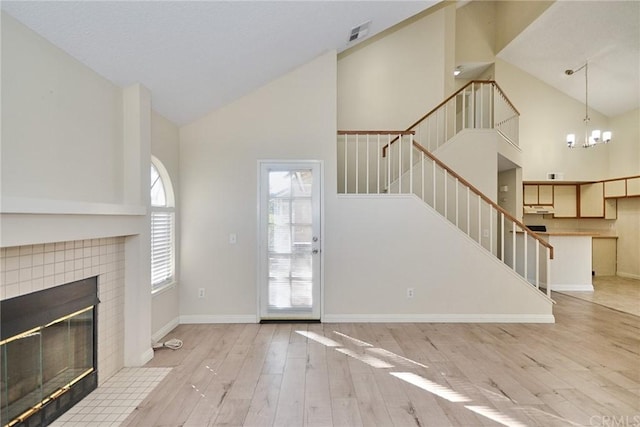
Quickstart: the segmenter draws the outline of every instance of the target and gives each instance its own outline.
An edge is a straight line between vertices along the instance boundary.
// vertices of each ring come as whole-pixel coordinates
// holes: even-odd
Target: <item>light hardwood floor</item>
[[[565,294],[589,301],[635,315],[640,317],[640,280],[633,279],[614,276],[594,276],[593,279],[594,292],[562,292]]]
[[[284,324],[180,325],[167,338],[178,337],[184,341],[184,347],[176,351],[161,349],[147,366],[173,367],[172,371],[124,422],[123,426],[461,426],[609,426],[640,426],[640,317],[560,294],[554,293],[556,324]]]

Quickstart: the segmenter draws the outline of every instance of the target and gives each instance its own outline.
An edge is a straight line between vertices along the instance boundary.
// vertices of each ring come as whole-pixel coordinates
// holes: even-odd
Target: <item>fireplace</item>
[[[0,426],[17,427],[46,426],[97,387],[97,310],[98,298],[97,276],[1,301],[0,312],[2,327],[0,334]]]

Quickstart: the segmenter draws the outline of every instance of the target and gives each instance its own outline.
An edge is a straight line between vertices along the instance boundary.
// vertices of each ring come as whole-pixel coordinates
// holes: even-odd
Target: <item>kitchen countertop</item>
[[[587,231],[581,230],[548,230],[545,232],[536,232],[541,235],[558,236],[590,236],[594,238],[617,238],[617,235],[611,232],[603,230],[591,230]]]

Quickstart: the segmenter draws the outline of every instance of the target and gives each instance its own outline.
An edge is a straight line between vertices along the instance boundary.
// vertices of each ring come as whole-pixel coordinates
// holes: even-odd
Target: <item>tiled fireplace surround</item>
[[[0,248],[0,299],[2,300],[53,287],[93,276],[98,276],[98,294],[100,302],[98,310],[98,379],[100,384],[124,367],[124,319],[125,237],[110,237],[105,238],[30,245]]]

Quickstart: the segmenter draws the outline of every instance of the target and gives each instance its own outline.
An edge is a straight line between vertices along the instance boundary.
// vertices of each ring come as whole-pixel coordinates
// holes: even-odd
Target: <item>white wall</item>
[[[125,254],[123,310],[119,325],[124,322],[123,364],[133,366],[141,365],[151,358],[150,333],[149,223],[146,211],[149,196],[150,126],[150,93],[143,87],[135,84],[123,90],[101,77],[6,14],[2,12],[2,209],[0,215],[0,247],[13,247],[116,237],[123,237]]]
[[[374,130],[392,130],[405,129],[442,101],[453,89],[452,63],[453,41],[446,40],[446,35],[450,35],[453,25],[451,9],[455,4],[423,14],[398,26],[381,37],[376,37],[340,54],[338,62],[338,128],[345,130],[361,129]],[[445,73],[447,66],[451,70]]]
[[[123,196],[122,125],[123,102],[121,89],[84,66],[3,12],[2,21],[2,197],[34,198],[111,203],[121,202]]]
[[[341,196],[338,201],[334,215],[342,220],[332,223],[335,239],[326,245],[327,264],[335,266],[325,275],[325,321],[539,321],[552,321],[551,302],[532,286],[524,282],[488,252],[478,250],[477,244],[414,196],[382,197],[368,196]],[[406,297],[406,288],[414,288],[415,296],[412,300]]]
[[[545,180],[548,172],[564,172],[564,179],[570,181],[585,181],[603,179],[608,175],[608,166],[609,152],[607,146],[600,145],[588,150],[581,148],[569,149],[566,145],[566,134],[573,132],[580,138],[584,130],[584,103],[569,97],[512,65],[498,59],[495,67],[496,79],[508,97],[520,113],[520,136],[519,145],[522,150],[523,181]],[[591,126],[603,129],[609,128],[609,121],[607,117],[595,111],[590,111]]]
[[[611,119],[611,128],[614,140],[607,147],[609,153],[608,178],[616,178],[640,174],[640,109],[636,109]]]
[[[180,272],[180,209],[179,186],[179,130],[176,125],[156,112],[152,112],[151,119],[151,153],[164,165],[170,177],[175,199],[175,237],[176,243],[175,264],[176,268],[175,275],[177,284],[153,295],[151,307],[151,331],[154,339],[159,339],[179,322],[179,289],[178,291]]]
[[[434,152],[437,157],[493,201],[497,201],[498,161],[498,153],[503,153],[516,164],[521,163],[520,154],[517,149],[505,150],[502,137],[495,130],[464,130]]]
[[[498,204],[504,209],[517,219],[522,220],[522,181],[521,177],[522,173],[522,169],[520,167],[502,171],[498,173]],[[506,186],[506,191],[501,190]]]
[[[181,321],[255,321],[257,312],[257,213],[258,159],[311,159],[324,161],[324,175],[326,239],[330,241],[332,209],[329,195],[336,192],[336,53],[328,52],[244,97],[180,129],[180,187],[182,214],[180,301]],[[229,244],[229,233],[237,234],[237,245]],[[205,298],[197,298],[198,288],[205,288]]]
[[[456,9],[455,41],[456,45],[455,51],[456,61],[456,65],[464,63],[492,63],[495,57],[496,9],[496,2],[482,1],[472,1]]]

